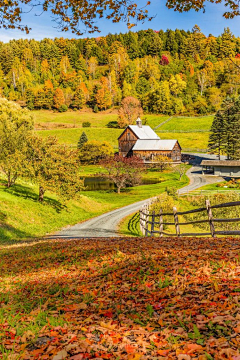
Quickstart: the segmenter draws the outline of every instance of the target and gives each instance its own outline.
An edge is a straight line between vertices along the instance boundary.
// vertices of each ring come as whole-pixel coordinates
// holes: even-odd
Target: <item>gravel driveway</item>
[[[74,238],[115,237],[120,236],[117,231],[118,225],[123,218],[138,211],[141,207],[148,200],[144,200],[135,203],[110,212],[106,213],[102,215],[78,224],[65,228],[48,238]],[[215,156],[206,154],[191,154],[195,156],[193,163],[193,167],[188,170],[187,174],[190,179],[190,184],[179,190],[179,194],[183,194],[196,189],[204,185],[218,182],[223,180],[222,178],[211,176],[202,175],[201,168],[199,165],[203,159],[212,159],[216,158]]]

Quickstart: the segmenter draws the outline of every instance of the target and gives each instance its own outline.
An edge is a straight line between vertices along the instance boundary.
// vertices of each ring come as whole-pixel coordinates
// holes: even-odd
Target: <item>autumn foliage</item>
[[[134,360],[210,360],[240,360],[239,347],[240,322],[239,301],[239,252],[240,242],[238,238],[220,239],[180,239],[164,238],[160,239],[118,238],[119,239],[59,240],[20,245],[0,250],[1,274],[0,358],[11,359],[36,359],[55,360],[60,359],[83,360],[89,359]]]
[[[118,193],[120,193],[121,189],[127,186],[133,186],[139,184],[141,181],[141,177],[144,170],[144,165],[143,160],[135,156],[128,157],[124,157],[120,155],[116,155],[111,157],[107,157],[100,163],[108,172],[100,175],[113,181],[117,188]]]

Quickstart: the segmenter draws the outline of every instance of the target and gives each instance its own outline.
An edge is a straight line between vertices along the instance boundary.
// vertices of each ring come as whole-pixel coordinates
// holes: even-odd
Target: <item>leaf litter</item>
[[[68,359],[76,360],[93,359],[127,359],[131,360],[158,359],[198,360],[225,359],[240,360],[240,240],[236,238],[206,239],[187,238],[165,238],[161,239],[145,238],[110,239],[58,240],[0,249],[0,359],[51,359],[55,360]]]

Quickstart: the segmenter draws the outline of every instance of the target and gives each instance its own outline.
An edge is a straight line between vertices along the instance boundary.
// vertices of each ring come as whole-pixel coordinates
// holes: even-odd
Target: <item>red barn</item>
[[[152,130],[150,126],[142,125],[141,119],[137,118],[136,125],[129,125],[118,138],[119,146],[119,154],[123,156],[130,156],[135,155],[141,157],[145,161],[152,161],[156,156],[160,155],[168,157],[174,162],[181,162],[181,147],[178,140],[161,140],[157,134]]]

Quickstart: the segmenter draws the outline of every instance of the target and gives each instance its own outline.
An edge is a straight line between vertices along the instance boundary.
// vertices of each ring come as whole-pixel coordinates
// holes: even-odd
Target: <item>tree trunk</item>
[[[117,193],[120,194],[121,188],[122,187],[118,187],[117,189]]]
[[[45,190],[44,191],[43,187],[39,186],[39,199],[37,199],[41,202],[43,202]]]

